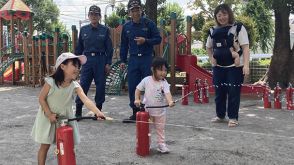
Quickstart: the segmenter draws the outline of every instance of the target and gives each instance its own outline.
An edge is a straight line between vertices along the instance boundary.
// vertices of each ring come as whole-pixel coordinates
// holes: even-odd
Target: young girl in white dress
[[[57,58],[55,67],[56,71],[50,76],[45,79],[45,83],[39,95],[39,99],[40,107],[35,120],[31,135],[36,142],[41,144],[38,153],[38,165],[45,165],[47,153],[49,149],[50,145],[55,143],[55,132],[56,128],[57,116],[64,116],[68,118],[74,118],[72,106],[74,95],[77,94],[81,99],[88,109],[95,113],[98,119],[105,119],[104,115],[96,106],[85,94],[76,79],[79,74],[79,69],[82,64],[86,63],[87,58],[83,55],[77,56],[71,53],[63,53]],[[72,126],[74,133],[74,140],[76,145],[80,141],[78,127],[76,121],[68,123]]]

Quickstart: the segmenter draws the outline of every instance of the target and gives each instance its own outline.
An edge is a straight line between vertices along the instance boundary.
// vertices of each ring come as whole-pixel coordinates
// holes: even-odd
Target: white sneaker
[[[157,151],[161,152],[162,153],[169,153],[170,152],[165,143],[162,143],[158,145]]]

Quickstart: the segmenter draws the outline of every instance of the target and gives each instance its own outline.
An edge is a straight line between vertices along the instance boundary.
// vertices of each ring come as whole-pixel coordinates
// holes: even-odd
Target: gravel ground
[[[293,117],[294,111],[280,110],[271,109],[265,110],[262,107],[262,102],[259,97],[247,96],[242,97],[240,112],[240,125],[235,128],[228,128],[227,123],[210,123],[210,119],[215,116],[213,100],[210,98],[210,104],[195,104],[191,102],[191,98],[188,106],[184,106],[179,103],[175,107],[168,109],[166,132],[166,141],[171,151],[169,154],[161,154],[156,151],[156,137],[154,132],[151,133],[151,154],[146,157],[137,156],[135,151],[136,139],[135,124],[122,124],[121,120],[128,117],[131,113],[128,103],[128,95],[120,96],[107,96],[103,111],[108,116],[114,118],[113,122],[105,121],[96,121],[88,120],[80,121],[79,124],[82,141],[76,148],[76,160],[78,165],[203,165],[287,165],[294,164],[293,152],[294,148],[294,126]],[[32,140],[30,136],[31,129],[38,109],[38,95],[40,88],[8,86],[0,86],[0,108],[1,112],[0,121],[0,165],[28,165],[37,164],[36,156],[39,145]],[[48,152],[47,161],[47,165],[54,165],[58,163],[54,151],[55,146],[52,146]],[[92,99],[94,94],[92,90],[89,95]],[[86,108],[82,113],[87,113]],[[173,96],[178,99],[181,96]]]

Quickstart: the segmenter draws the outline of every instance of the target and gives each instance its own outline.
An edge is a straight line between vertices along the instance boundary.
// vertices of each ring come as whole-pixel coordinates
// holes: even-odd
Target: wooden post
[[[24,61],[24,80],[26,85],[30,84],[29,83],[29,60],[28,45],[28,40],[27,36],[28,36],[27,32],[24,32],[23,37],[23,45]]]
[[[171,88],[171,92],[173,95],[176,91],[175,84],[175,64],[176,48],[176,13],[174,12],[172,12],[170,16],[171,20],[171,27],[170,44],[170,61],[171,65],[170,80]]]
[[[167,37],[164,32],[164,28],[166,24],[166,21],[163,19],[161,19],[160,22],[160,34],[162,38],[162,40],[159,47],[159,53],[163,58],[164,56],[164,50],[165,46],[164,48],[165,44],[165,37]]]
[[[72,25],[72,50],[71,50],[74,54],[75,52],[75,50],[77,42],[77,30],[75,25]]]
[[[53,56],[54,63],[55,65],[56,60],[59,55],[60,52],[59,51],[58,47],[59,39],[59,35],[60,29],[59,28],[55,28],[54,36],[53,43],[53,54],[54,58]]]
[[[38,79],[39,77],[39,82],[40,86],[43,85],[43,78],[44,72],[43,74],[45,66],[44,65],[44,58],[42,52],[42,39],[43,41],[42,35],[39,35],[39,39],[37,40],[38,42],[38,52],[36,56],[38,56],[38,64],[36,65],[40,66],[39,69],[39,74]]]
[[[191,44],[192,42],[191,43],[192,39],[191,35],[192,37],[191,33],[192,23],[192,18],[191,16],[187,16],[187,20],[186,18],[187,22],[187,30],[186,28],[187,34],[187,48],[186,52],[189,56],[191,53]]]
[[[10,31],[11,37],[10,35],[11,39],[11,52],[10,56],[14,55],[15,53],[15,34],[14,27],[14,23],[13,16],[10,21],[11,26],[10,27]],[[15,62],[13,62],[12,65],[12,84],[15,85]]]
[[[3,20],[0,16],[0,33],[1,31],[0,36],[0,51],[1,49],[0,53],[0,57],[1,57],[0,61],[3,62],[3,50],[2,52],[3,48]],[[0,84],[4,84],[4,71],[1,76],[0,74]]]
[[[69,51],[68,46],[68,40],[69,38],[67,34],[65,33],[62,34],[63,46],[63,52],[68,52]]]
[[[19,50],[18,49],[18,53],[23,52],[23,47],[19,44],[22,43],[21,28],[21,20],[19,17],[17,20],[17,25],[18,33],[15,35],[17,36],[16,41],[18,41],[14,44],[18,44],[16,46]]]
[[[30,18],[29,17],[28,26],[28,31],[29,29],[28,34],[28,43],[32,43],[33,41],[32,42],[33,36],[32,38],[33,34],[33,23],[32,14]]]
[[[44,36],[45,42],[45,50],[46,62],[46,66],[47,74],[50,74],[50,67],[49,52],[49,36],[47,35]]]
[[[34,35],[32,39],[28,39],[32,41],[31,44],[31,49],[32,55],[31,53],[32,62],[31,67],[32,65],[32,84],[34,88],[36,85],[36,79],[37,81],[36,76],[37,76],[36,69],[37,64],[36,57],[36,44],[34,43],[38,42],[37,40],[37,36],[36,38]],[[39,67],[40,68],[41,68],[40,64]]]

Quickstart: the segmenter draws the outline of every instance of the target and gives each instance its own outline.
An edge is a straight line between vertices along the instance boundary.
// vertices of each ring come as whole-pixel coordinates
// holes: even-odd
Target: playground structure
[[[43,78],[53,72],[56,58],[63,52],[72,51],[75,46],[77,39],[77,30],[75,26],[72,26],[72,36],[70,37],[66,34],[60,34],[59,29],[55,29],[54,34],[43,34],[36,36],[32,36],[33,31],[32,20],[33,15],[29,8],[20,0],[10,0],[4,5],[0,11],[2,13],[0,21],[1,27],[1,32],[3,35],[3,19],[10,20],[10,34],[9,43],[3,44],[3,37],[1,34],[0,43],[1,56],[0,73],[0,83],[3,84],[4,80],[13,84],[20,84],[32,86],[41,86],[43,83]],[[171,19],[171,30],[169,36],[164,30],[164,21],[160,21],[160,32],[163,39],[160,45],[155,47],[155,55],[167,58],[171,67],[170,72],[170,78],[171,90],[174,94],[177,85],[181,87],[184,83],[187,83],[189,91],[195,91],[195,82],[199,79],[207,81],[209,92],[213,92],[212,83],[212,74],[204,69],[197,65],[197,56],[191,54],[191,38],[192,19],[189,15],[187,18],[186,34],[177,34],[176,29],[176,13],[172,13],[170,17]],[[122,25],[120,25],[116,28],[111,29],[111,36],[114,47],[114,51],[113,62],[111,72],[107,79],[106,93],[111,94],[120,94],[122,87],[122,83],[126,81],[126,70],[120,70],[119,52],[120,34]],[[265,90],[265,86],[257,86],[246,84],[242,86],[242,93],[253,93],[257,92],[261,93]],[[176,69],[186,73],[185,82],[178,82],[176,80]],[[24,27],[21,26],[21,20],[28,20],[29,22],[28,32],[23,31]],[[19,3],[22,8],[13,8],[12,1],[16,4]],[[11,78],[4,78],[9,74]],[[15,33],[15,29],[19,30],[17,34]]]
[[[176,88],[175,79],[176,81],[175,72],[176,68],[183,72],[186,72],[186,82],[188,86],[189,91],[195,91],[195,84],[197,80],[207,81],[209,89],[209,93],[214,91],[212,80],[212,73],[211,73],[197,65],[197,56],[191,54],[191,42],[192,38],[191,35],[192,21],[192,17],[188,16],[187,19],[187,25],[186,34],[178,34],[177,36],[176,29],[176,13],[171,13],[171,32],[169,38],[169,58],[171,69],[171,78],[170,76],[171,91],[175,92]],[[265,89],[265,86],[248,84],[242,84],[242,93],[263,93]]]
[[[14,85],[25,85],[34,87],[43,85],[44,81],[44,77],[53,73],[55,62],[57,58],[61,53],[66,52],[73,51],[73,49],[76,45],[77,37],[77,30],[75,26],[72,26],[72,32],[71,37],[65,33],[60,33],[60,29],[56,28],[53,34],[45,34],[45,33],[34,36],[32,36],[33,32],[33,14],[29,7],[20,0],[9,0],[0,10],[1,15],[0,18],[0,42],[0,84],[8,83]],[[119,93],[117,88],[121,88],[120,83],[121,76],[123,72],[118,69],[118,63],[113,63],[112,72],[108,79],[108,84],[113,86],[108,89],[115,94]],[[121,24],[120,26],[111,30],[111,34],[113,45],[118,45],[120,39]],[[113,61],[118,61],[117,47],[114,52]],[[28,21],[28,27],[24,27],[24,21]],[[10,30],[5,30],[5,27],[10,27]],[[118,82],[114,79],[120,80]],[[10,35],[3,35],[8,34]]]

